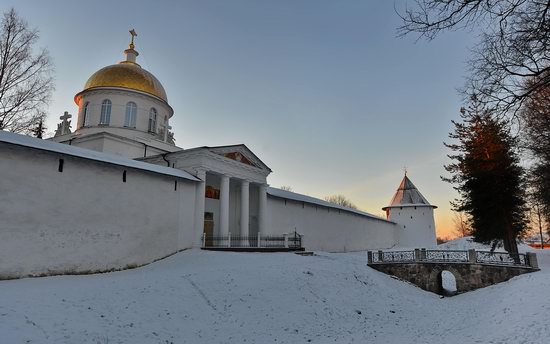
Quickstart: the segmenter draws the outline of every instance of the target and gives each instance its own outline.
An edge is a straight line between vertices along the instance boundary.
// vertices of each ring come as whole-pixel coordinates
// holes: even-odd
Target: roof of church
[[[166,175],[187,179],[193,181],[199,181],[199,179],[184,171],[176,169],[139,161],[120,156],[73,146],[52,141],[39,139],[32,137],[13,133],[0,130],[0,142],[36,149],[58,153],[85,159],[97,161],[151,172]]]
[[[272,196],[287,199],[318,205],[326,207],[340,210],[352,213],[370,218],[381,221],[393,223],[393,222],[369,213],[359,210],[346,207],[333,203],[309,196],[271,187],[267,187],[267,193]]]
[[[214,153],[218,150],[228,149],[233,148],[237,149],[242,148],[245,152],[249,154],[252,160],[260,166],[255,166],[257,167],[265,169],[272,173],[271,167],[270,169],[253,151],[244,144],[232,144],[234,145],[214,146],[202,146],[186,149],[184,149],[168,153],[166,154],[169,155],[187,154],[198,150],[202,150],[204,149]],[[147,160],[153,157],[147,157],[145,158],[139,158],[139,160]]]
[[[74,99],[77,105],[83,92],[93,89],[107,87],[111,87],[124,88],[143,92],[156,97],[167,103],[167,96],[165,90],[159,80],[151,73],[143,68],[136,62],[136,58],[139,54],[134,48],[134,32],[129,48],[124,51],[126,55],[126,60],[122,61],[117,64],[109,65],[95,72],[87,81],[83,90],[76,95]]]
[[[84,87],[83,91],[101,87],[117,87],[140,91],[150,94],[167,102],[167,98],[165,90],[159,80],[151,73],[136,64],[123,63],[110,65],[103,68],[94,73],[87,81]],[[80,93],[75,96],[75,100],[78,105],[78,96]]]
[[[427,200],[418,190],[415,186],[405,174],[405,175],[391,201],[389,206],[382,208],[385,210],[391,207],[414,206],[429,206],[434,208],[438,208],[430,204]]]

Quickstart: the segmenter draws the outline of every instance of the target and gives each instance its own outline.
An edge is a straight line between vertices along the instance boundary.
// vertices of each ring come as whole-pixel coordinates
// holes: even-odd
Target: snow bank
[[[503,283],[450,298],[443,298],[366,267],[366,254],[321,254],[305,258],[291,253],[226,253],[189,250],[142,268],[113,273],[85,276],[63,276],[5,281],[0,281],[0,343],[136,343],[385,343],[544,343],[550,336],[547,316],[550,312],[550,303],[545,296],[550,288],[550,255],[546,252],[538,257],[542,271],[520,276]]]
[[[491,250],[491,245],[487,245],[479,243],[473,241],[473,237],[469,236],[466,237],[455,239],[439,245],[437,247],[438,249],[457,250],[466,250],[471,249],[487,251]],[[534,249],[527,245],[522,243],[518,243],[518,250],[521,252],[537,252],[539,251]],[[502,246],[495,249],[496,252],[506,252]]]

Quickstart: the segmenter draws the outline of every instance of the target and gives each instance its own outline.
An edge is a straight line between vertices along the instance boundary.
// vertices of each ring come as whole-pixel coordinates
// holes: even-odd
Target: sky
[[[39,46],[48,48],[55,66],[56,88],[48,108],[47,129],[53,132],[63,112],[78,113],[73,99],[91,75],[100,68],[123,60],[130,37],[128,30],[134,28],[138,34],[135,41],[139,64],[157,77],[163,85],[175,113],[171,121],[177,145],[183,148],[244,143],[274,171],[267,179],[273,187],[290,186],[293,191],[320,198],[341,193],[363,210],[382,216],[381,208],[389,203],[407,169],[409,177],[430,203],[438,206],[435,212],[438,236],[452,235],[453,226],[450,202],[457,196],[451,185],[441,181],[450,151],[443,145],[452,129],[451,120],[458,119],[461,98],[457,91],[463,84],[467,69],[467,59],[476,39],[474,33],[461,31],[444,33],[433,41],[419,40],[413,35],[398,39],[396,31],[401,22],[396,10],[413,1],[353,0],[342,1],[310,0],[81,1],[0,0],[0,9],[5,13],[11,6],[40,33]]]

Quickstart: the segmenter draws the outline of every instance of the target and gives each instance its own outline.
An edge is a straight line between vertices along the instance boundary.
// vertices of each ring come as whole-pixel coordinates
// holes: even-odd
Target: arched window
[[[136,119],[137,107],[135,103],[133,102],[128,102],[126,105],[126,110],[124,126],[126,127],[135,128],[136,126]]]
[[[110,122],[111,108],[112,104],[110,100],[109,99],[105,99],[102,103],[101,111],[100,124],[108,125]]]
[[[155,108],[151,108],[149,114],[149,120],[148,131],[154,133],[156,133],[157,121],[157,111]]]
[[[83,108],[82,114],[82,118],[81,127],[89,126],[88,125],[88,120],[89,122],[88,116],[88,112],[89,102],[86,102]]]

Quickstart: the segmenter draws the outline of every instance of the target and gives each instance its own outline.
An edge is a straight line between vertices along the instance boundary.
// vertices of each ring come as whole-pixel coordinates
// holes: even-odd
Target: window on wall
[[[124,126],[127,127],[134,128],[136,127],[136,123],[137,105],[133,102],[128,102],[126,105],[126,109]]]
[[[105,99],[102,103],[101,111],[100,124],[108,125],[110,122],[111,109],[112,105],[111,101],[109,99]]]
[[[208,185],[207,185],[205,189],[205,196],[206,198],[217,199],[219,200],[220,198],[220,190]]]
[[[88,126],[88,120],[89,122],[88,115],[89,102],[86,102],[84,105],[82,113],[82,118],[81,127]]]
[[[150,111],[149,116],[149,120],[148,131],[154,133],[156,133],[157,121],[157,111],[155,108],[151,108]]]

